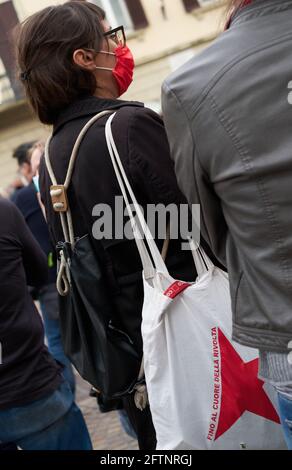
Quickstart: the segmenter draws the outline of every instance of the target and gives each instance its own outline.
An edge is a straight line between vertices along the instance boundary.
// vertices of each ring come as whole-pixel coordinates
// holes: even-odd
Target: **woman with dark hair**
[[[292,2],[281,0],[232,0],[226,31],[208,48],[167,79],[163,87],[163,108],[169,141],[179,183],[190,204],[201,203],[201,233],[228,269],[233,309],[233,338],[240,343],[260,350],[260,377],[274,385],[278,392],[281,418],[288,446],[292,450],[292,367],[291,363],[292,317],[291,275],[292,271],[292,221],[291,217],[292,197],[291,187],[292,143],[292,110],[289,90],[292,85],[291,55],[292,43]]]
[[[123,101],[118,98],[129,88],[133,78],[134,62],[131,52],[127,46],[123,27],[111,30],[101,9],[92,4],[84,2],[69,2],[63,5],[47,8],[31,17],[22,25],[18,45],[21,76],[29,101],[42,123],[53,125],[53,136],[49,148],[50,159],[58,181],[64,181],[74,143],[85,124],[98,113],[105,110],[117,111],[112,127],[117,146],[126,172],[140,204],[145,208],[148,204],[179,205],[186,202],[178,188],[169,152],[169,147],[161,118],[141,103]],[[106,143],[105,133],[106,115],[90,128],[80,147],[68,193],[75,233],[78,238],[89,234],[95,251],[104,261],[104,275],[116,313],[115,321],[131,340],[142,360],[141,318],[143,301],[142,266],[135,242],[124,237],[98,240],[93,237],[93,208],[101,202],[111,208],[115,220],[115,208],[115,201],[121,194],[113,169]],[[123,396],[123,403],[138,437],[140,448],[152,450],[156,448],[156,438],[149,407],[141,411],[135,406],[133,393]],[[171,240],[167,257],[167,263],[173,276],[178,279],[194,280],[196,276],[191,253],[181,251],[181,240]],[[41,193],[54,243],[64,240],[58,213],[54,212],[50,196],[51,181],[45,166],[41,163],[40,174]],[[157,243],[162,249],[163,239]]]

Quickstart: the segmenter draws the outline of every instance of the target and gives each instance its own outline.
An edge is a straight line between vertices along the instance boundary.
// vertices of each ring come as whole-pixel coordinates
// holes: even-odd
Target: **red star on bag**
[[[279,417],[272,403],[263,388],[264,382],[258,378],[258,369],[259,361],[258,359],[245,363],[219,328],[217,330],[220,347],[221,365],[221,381],[222,383],[220,416],[215,439],[216,440],[235,424],[238,419],[247,411],[277,423],[281,423]]]

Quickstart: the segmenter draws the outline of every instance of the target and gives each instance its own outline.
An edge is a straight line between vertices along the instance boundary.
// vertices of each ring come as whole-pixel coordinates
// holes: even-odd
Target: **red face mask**
[[[134,70],[135,65],[133,56],[130,50],[127,46],[119,46],[115,49],[115,53],[117,60],[116,66],[113,70],[113,74],[117,82],[119,89],[120,96],[126,92],[131,84],[133,80],[133,76]]]
[[[133,56],[130,50],[127,46],[118,46],[113,53],[111,52],[99,51],[102,53],[112,55],[116,57],[116,64],[114,69],[107,68],[101,67],[95,67],[98,69],[111,71],[117,83],[119,92],[119,96],[123,95],[127,91],[133,80],[133,76],[135,65]]]

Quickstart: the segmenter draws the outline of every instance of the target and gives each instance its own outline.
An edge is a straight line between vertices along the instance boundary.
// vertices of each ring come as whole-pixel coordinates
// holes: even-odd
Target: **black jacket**
[[[81,129],[91,117],[103,110],[120,108],[113,122],[113,134],[126,172],[140,205],[163,203],[167,205],[171,203],[180,204],[186,202],[178,188],[170,156],[168,143],[161,118],[156,114],[139,103],[99,99],[92,96],[74,103],[56,119],[49,151],[53,169],[59,185],[64,183],[69,160],[73,145]],[[97,204],[104,203],[114,208],[115,196],[121,195],[105,141],[104,130],[107,116],[96,123],[89,131],[81,145],[68,194],[76,236],[82,236],[88,233],[92,236],[92,230],[96,218],[92,216],[93,207]],[[119,314],[120,327],[136,342],[138,350],[142,349],[141,332],[141,316],[143,300],[142,268],[135,242],[126,240],[116,240],[113,235],[113,239],[99,241],[92,239],[98,253],[101,246],[105,256],[105,273],[107,277],[109,289]],[[190,252],[181,252],[181,241],[173,240],[170,245],[167,263],[171,273],[176,278],[186,280],[195,280],[196,272]],[[52,209],[49,192],[51,182],[43,161],[40,170],[40,182],[42,198],[46,208],[49,226],[55,244],[63,238],[59,217]],[[157,244],[162,247],[162,240]]]
[[[33,183],[19,190],[15,196],[13,201],[16,205],[24,217],[28,227],[35,238],[38,242],[47,257],[49,268],[49,274],[47,284],[54,284],[56,280],[56,267],[53,259],[49,264],[49,261],[53,248],[50,239],[47,225],[38,201],[36,190]]]
[[[41,318],[27,289],[27,284],[39,288],[47,282],[47,263],[46,258],[41,248],[33,237],[17,207],[11,202],[0,198],[0,410],[21,406],[40,399],[56,390],[61,382],[61,369],[50,355],[44,343],[44,331]]]

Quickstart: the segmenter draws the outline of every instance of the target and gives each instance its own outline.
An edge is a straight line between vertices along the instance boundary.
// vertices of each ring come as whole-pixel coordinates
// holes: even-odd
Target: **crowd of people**
[[[70,207],[69,235],[74,232],[74,240],[89,239],[89,255],[98,259],[108,301],[113,312],[109,328],[126,336],[139,364],[144,356],[141,330],[143,299],[142,265],[135,241],[125,238],[100,240],[93,236],[93,208],[100,203],[111,206],[115,220],[115,199],[121,192],[109,157],[105,131],[108,114],[116,112],[112,128],[123,166],[140,205],[145,209],[149,205],[177,206],[178,213],[182,204],[201,204],[201,243],[214,262],[228,271],[234,318],[233,337],[238,343],[257,348],[260,353],[260,377],[274,386],[278,394],[281,420],[288,448],[292,450],[292,366],[289,360],[289,345],[292,338],[292,299],[291,295],[292,251],[290,208],[292,201],[290,177],[292,108],[288,100],[288,84],[291,80],[290,54],[292,2],[275,0],[232,0],[226,28],[214,44],[189,62],[165,81],[162,92],[163,118],[140,103],[120,100],[133,81],[134,59],[127,43],[123,27],[112,29],[102,9],[88,2],[74,1],[46,8],[30,17],[20,27],[17,44],[20,75],[28,100],[41,123],[52,125],[52,136],[45,152],[45,142],[34,141],[19,146],[14,153],[19,169],[19,179],[9,187],[9,199],[0,198],[0,338],[2,349],[2,363],[0,367],[0,443],[33,450],[91,450],[92,444],[84,419],[75,401],[75,377],[72,364],[78,351],[64,340],[65,330],[75,326],[66,322],[66,308],[58,277],[62,261],[57,245],[67,243],[62,213]],[[133,387],[112,397],[95,390],[99,402],[106,410],[119,409],[124,428],[136,439],[141,450],[156,450],[156,435],[149,404],[137,405],[137,393],[148,386],[138,367],[128,372]],[[166,258],[167,266],[173,278],[195,283],[197,277],[191,252],[182,250],[181,238],[170,240]],[[65,183],[75,142],[85,125],[98,113],[101,117],[91,126],[80,144],[68,188]],[[89,329],[81,339],[85,344],[95,341]],[[157,246],[162,252],[166,244],[157,237]],[[114,371],[107,371],[110,381],[115,380]],[[52,181],[52,171],[59,185]],[[39,301],[39,313],[34,302]]]

